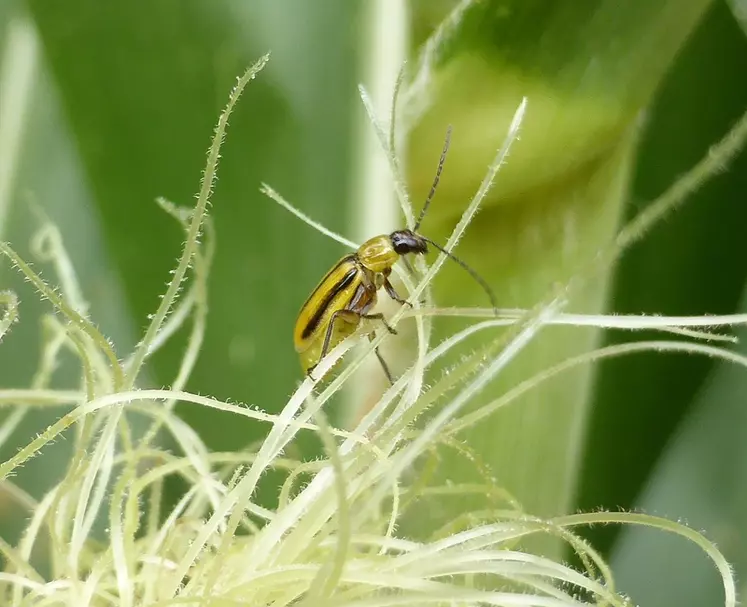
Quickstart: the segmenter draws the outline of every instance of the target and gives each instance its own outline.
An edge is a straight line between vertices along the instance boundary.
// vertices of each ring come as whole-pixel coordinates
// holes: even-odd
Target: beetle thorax
[[[362,244],[357,251],[357,256],[360,263],[367,269],[378,274],[390,269],[395,264],[400,255],[396,252],[390,236],[385,235],[381,235],[372,238]]]

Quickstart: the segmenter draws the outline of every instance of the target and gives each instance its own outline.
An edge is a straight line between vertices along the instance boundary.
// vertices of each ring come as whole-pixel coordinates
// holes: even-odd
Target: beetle
[[[447,255],[471,274],[487,293],[495,311],[497,307],[495,296],[485,281],[465,263],[436,243],[417,232],[435,193],[443,168],[450,141],[451,127],[449,127],[435,177],[431,189],[413,229],[404,229],[373,237],[365,242],[354,252],[343,257],[322,279],[301,308],[294,329],[294,344],[304,371],[313,379],[312,372],[322,358],[341,341],[355,332],[363,319],[380,321],[391,334],[396,334],[396,330],[387,323],[383,314],[370,312],[377,300],[377,293],[382,287],[391,298],[401,304],[412,307],[411,303],[399,296],[389,279],[394,264],[401,259],[411,268],[405,256],[409,254],[423,255],[427,253],[430,245]],[[394,383],[388,367],[377,347],[375,352],[390,383]],[[373,334],[369,332],[369,339],[373,341]]]

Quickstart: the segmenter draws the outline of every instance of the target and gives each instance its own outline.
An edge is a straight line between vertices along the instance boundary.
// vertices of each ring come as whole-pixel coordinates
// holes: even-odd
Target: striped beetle
[[[343,257],[322,279],[301,308],[294,328],[294,343],[304,371],[311,377],[312,372],[322,358],[344,339],[354,333],[363,319],[379,320],[391,334],[396,334],[396,330],[388,324],[382,313],[370,313],[377,300],[377,293],[382,287],[393,300],[412,307],[411,303],[399,296],[389,279],[394,264],[401,258],[410,267],[405,254],[425,255],[430,245],[447,255],[472,275],[488,294],[494,309],[497,308],[495,296],[485,281],[466,264],[441,246],[417,232],[435,193],[443,168],[450,141],[451,126],[449,128],[431,189],[413,229],[398,230],[386,235],[378,235],[366,241],[354,252]],[[394,381],[386,363],[376,347],[375,352],[390,383]],[[369,339],[373,340],[373,333],[369,333]]]

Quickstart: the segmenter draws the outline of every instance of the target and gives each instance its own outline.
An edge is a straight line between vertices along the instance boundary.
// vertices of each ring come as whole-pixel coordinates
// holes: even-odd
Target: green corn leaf
[[[556,283],[565,281],[615,236],[629,196],[643,116],[660,84],[710,2],[697,0],[691,2],[635,3],[589,2],[566,4],[480,2],[470,6],[434,57],[426,84],[417,79],[403,95],[402,122],[410,135],[407,144],[407,174],[415,200],[423,200],[432,180],[446,124],[454,124],[452,144],[435,202],[421,230],[436,241],[443,241],[478,184],[523,94],[529,99],[521,134],[476,220],[470,226],[456,253],[489,282],[503,307],[532,307]],[[557,514],[571,509],[578,478],[593,377],[591,369],[582,368],[547,383],[462,436],[491,469],[497,483],[511,491],[530,512],[541,515]],[[555,328],[535,341],[478,400],[485,402],[548,366],[595,347],[600,341],[599,331]],[[438,278],[433,296],[440,306],[489,305],[481,287],[453,263]],[[575,312],[599,313],[606,309],[611,272],[606,272],[575,294],[567,308]],[[472,478],[462,456],[443,453],[437,478],[454,482]],[[413,18],[419,42],[437,22],[432,4],[415,4]],[[453,518],[459,510],[475,507],[481,498],[467,499],[435,515],[439,520]],[[460,325],[459,320],[436,322],[434,343]],[[498,337],[495,332],[469,342],[470,350]],[[424,531],[433,524],[420,512],[414,526]],[[438,19],[444,16],[445,7],[439,4]],[[445,365],[458,361],[458,352]]]

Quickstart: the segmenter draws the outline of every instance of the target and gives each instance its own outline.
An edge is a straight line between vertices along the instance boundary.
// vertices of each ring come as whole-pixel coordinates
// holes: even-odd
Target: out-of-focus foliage
[[[664,85],[663,78],[674,71],[676,59],[708,8],[709,2],[589,2],[559,4],[482,2],[466,10],[462,23],[453,29],[433,63],[429,85],[416,82],[408,100],[419,120],[412,126],[407,151],[409,174],[419,200],[425,196],[432,178],[439,139],[448,123],[454,124],[454,140],[433,208],[422,229],[442,242],[474,190],[522,94],[529,98],[522,134],[483,209],[462,240],[458,252],[489,280],[503,306],[531,307],[556,283],[565,281],[612,239],[624,215],[631,216],[677,177],[671,170],[653,188],[644,180],[647,168],[637,164],[639,138],[648,138],[653,94]],[[584,438],[593,397],[594,377],[588,368],[579,368],[547,383],[461,436],[492,470],[499,483],[514,493],[531,511],[549,514],[570,509],[581,478]],[[499,397],[511,386],[560,361],[595,348],[601,338],[597,331],[555,329],[539,337],[471,406]],[[487,305],[483,291],[467,274],[452,264],[440,276],[434,293],[440,305]],[[594,313],[609,309],[608,287],[615,277],[609,270],[574,294],[568,309]],[[436,476],[443,482],[465,479],[464,457],[445,450]],[[421,41],[446,12],[445,4],[416,3],[416,16],[431,25],[423,27]],[[482,495],[444,505],[434,517],[447,520],[484,502]],[[465,323],[450,319],[437,325],[435,342]],[[690,144],[700,150],[678,165],[680,172],[704,154],[708,144]],[[469,345],[477,349],[499,338],[486,331]],[[711,129],[711,142],[726,131],[735,114],[731,114],[720,129]],[[429,529],[431,522],[419,511],[412,526]],[[626,311],[659,312],[658,302]],[[667,168],[659,158],[648,161],[655,172]],[[631,197],[636,202],[628,214],[624,205]],[[454,365],[460,355],[454,354],[443,366]],[[660,275],[657,282],[665,290],[667,282]],[[408,119],[408,105],[400,112]],[[612,309],[619,297],[613,293]]]
[[[210,284],[210,325],[198,367],[190,385],[195,390],[246,401],[272,410],[285,400],[299,374],[291,343],[292,322],[304,296],[340,249],[282,212],[258,192],[260,181],[270,181],[300,207],[334,229],[344,230],[351,115],[356,103],[356,10],[350,3],[329,1],[302,7],[281,2],[257,2],[252,11],[239,2],[119,2],[103,10],[98,2],[83,0],[72,11],[66,2],[28,2],[27,13],[39,37],[44,67],[50,76],[53,96],[33,96],[35,104],[59,100],[58,111],[82,170],[79,180],[88,188],[113,269],[123,290],[132,325],[139,328],[154,309],[180,245],[181,234],[153,201],[159,195],[181,204],[191,204],[197,189],[205,152],[215,118],[236,76],[261,53],[274,50],[272,68],[255,86],[234,115],[225,148],[212,210],[217,234],[217,253]],[[233,420],[205,417],[201,411],[184,411],[212,444],[234,448],[258,438],[257,429]],[[178,340],[157,358],[152,377],[155,384],[169,383],[181,344]],[[19,191],[34,190],[34,181],[18,182]],[[26,211],[21,200],[13,208],[13,217]],[[64,234],[75,241],[75,229]],[[44,166],[58,164],[53,157]]]
[[[656,312],[664,314],[717,314],[737,311],[747,275],[742,235],[733,227],[747,223],[747,207],[740,202],[747,189],[747,156],[743,153],[728,171],[698,193],[678,212],[632,249],[619,265],[611,308],[621,313]],[[580,507],[590,508],[600,505],[630,507],[677,427],[686,418],[714,365],[705,358],[644,355],[602,364],[588,438],[588,455],[584,460]],[[697,160],[718,135],[728,129],[747,106],[747,84],[741,76],[747,69],[747,42],[724,6],[717,3],[690,40],[652,107],[648,126],[641,147],[634,193],[626,215],[637,213],[644,201],[656,195]],[[610,531],[599,530],[596,537],[610,539]],[[624,341],[624,335],[609,335],[609,340]],[[717,60],[720,69],[712,69]]]

